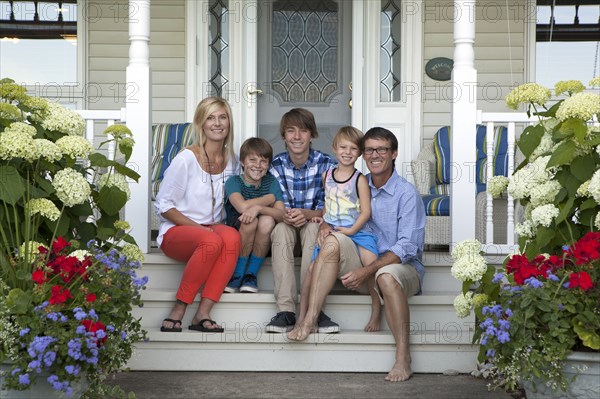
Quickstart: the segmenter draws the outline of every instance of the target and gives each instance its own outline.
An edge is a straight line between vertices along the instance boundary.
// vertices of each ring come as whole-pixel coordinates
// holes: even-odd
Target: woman
[[[210,97],[201,101],[196,109],[193,122],[196,136],[194,144],[186,148],[175,157],[166,171],[156,201],[156,208],[161,220],[157,241],[166,255],[186,264],[176,297],[176,302],[167,318],[162,321],[161,332],[182,332],[182,320],[188,305],[192,302],[202,287],[201,301],[188,329],[206,332],[223,332],[223,328],[210,318],[210,310],[218,302],[223,291],[233,273],[240,250],[240,236],[237,230],[223,224],[224,183],[228,176],[239,174],[239,163],[232,147],[234,139],[230,105],[222,98]]]

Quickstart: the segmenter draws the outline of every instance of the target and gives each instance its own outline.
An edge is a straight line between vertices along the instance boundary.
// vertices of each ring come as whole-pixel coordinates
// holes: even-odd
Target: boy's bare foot
[[[410,379],[413,373],[410,364],[410,356],[407,361],[402,361],[399,359],[397,359],[395,364],[385,378],[386,381],[395,382],[402,382]]]
[[[301,324],[297,324],[288,334],[288,339],[296,341],[302,341],[306,339],[310,333],[316,331],[316,327],[303,323]]]
[[[376,315],[372,314],[369,321],[364,328],[365,333],[366,332],[373,332],[380,331],[380,314]]]

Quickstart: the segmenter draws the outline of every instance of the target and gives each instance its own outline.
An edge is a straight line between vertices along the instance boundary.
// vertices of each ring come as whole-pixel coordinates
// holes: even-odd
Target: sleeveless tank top
[[[334,176],[334,172],[337,168],[327,170],[324,183],[325,189],[325,203],[326,213],[324,216],[324,221],[332,225],[342,227],[352,227],[360,214],[360,203],[358,193],[358,179],[361,173],[356,169],[350,178],[345,181],[337,181]]]

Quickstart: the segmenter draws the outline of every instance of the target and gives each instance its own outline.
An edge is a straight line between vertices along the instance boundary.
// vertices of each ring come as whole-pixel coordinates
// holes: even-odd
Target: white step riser
[[[420,305],[411,307],[411,316],[410,327],[411,331],[439,331],[440,341],[453,342],[459,337],[471,334],[474,327],[474,320],[470,318],[458,319],[452,306],[426,306]],[[243,307],[236,304],[222,302],[214,307],[211,316],[228,330],[238,328],[263,329],[276,312],[274,304],[253,303]],[[335,304],[326,306],[325,311],[333,320],[339,324],[342,330],[362,330],[371,316],[368,305],[345,305]],[[136,310],[136,316],[141,317],[144,328],[151,330],[157,329],[164,318],[168,316],[172,303],[162,302],[147,302],[143,309]],[[197,306],[193,306],[186,314],[183,320],[184,330],[190,323]],[[389,331],[383,313],[381,325],[383,331]]]
[[[179,285],[184,266],[178,263],[170,264],[145,264],[139,274],[149,277],[148,288],[176,290]],[[454,291],[458,293],[461,288],[460,282],[452,277],[449,267],[430,266],[425,268],[427,270],[424,282],[423,291],[427,292],[438,291]],[[258,276],[258,288],[263,291],[265,290],[272,291],[274,286],[272,270],[270,264],[266,264],[260,270]],[[299,266],[296,269],[296,278],[298,289],[300,289]],[[338,280],[338,287],[343,287]]]
[[[390,370],[394,363],[395,350],[393,344],[375,345],[342,345],[330,343],[304,345],[293,343],[275,343],[271,344],[247,343],[198,344],[172,341],[174,342],[151,342],[139,344],[135,356],[129,361],[129,367],[134,370],[199,371],[286,371],[357,372],[379,372],[384,373]],[[465,373],[472,371],[476,364],[477,348],[470,345],[439,345],[420,344],[411,346],[412,366],[413,371],[419,373],[441,373],[449,369]]]

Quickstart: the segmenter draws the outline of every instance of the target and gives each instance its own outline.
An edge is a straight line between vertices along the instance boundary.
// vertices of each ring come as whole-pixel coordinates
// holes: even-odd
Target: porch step
[[[159,253],[148,254],[140,274],[149,276],[148,288],[143,292],[144,307],[135,311],[148,333],[148,341],[136,345],[136,353],[129,363],[130,368],[136,370],[241,371],[320,371],[343,372],[386,372],[393,366],[395,350],[394,340],[382,314],[381,332],[367,333],[362,331],[370,316],[371,296],[355,294],[338,285],[327,299],[324,310],[334,321],[340,324],[341,334],[312,334],[302,343],[288,342],[286,334],[268,334],[263,329],[277,311],[273,293],[273,282],[270,260],[266,261],[258,276],[260,293],[254,294],[223,294],[219,303],[213,309],[210,316],[225,328],[225,333],[201,333],[187,329],[199,300],[198,296],[183,320],[183,333],[163,333],[158,330],[162,320],[170,311],[184,266]],[[424,373],[439,373],[449,369],[470,373],[475,367],[478,347],[471,344],[474,328],[474,318],[458,319],[454,312],[453,301],[461,285],[450,275],[451,259],[447,253],[427,254],[425,261],[427,271],[423,294],[408,299],[411,310],[410,333],[410,345],[414,371]],[[299,259],[297,259],[296,275],[299,283]]]

